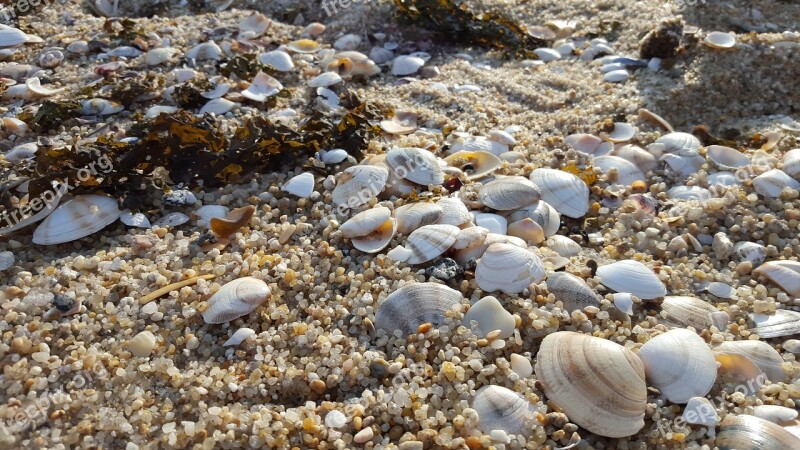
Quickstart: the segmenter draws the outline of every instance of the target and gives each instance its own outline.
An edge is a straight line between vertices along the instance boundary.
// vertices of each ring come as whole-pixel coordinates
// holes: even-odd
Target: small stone
[[[423,442],[419,441],[406,441],[402,443],[397,447],[401,450],[423,450],[424,446]]]
[[[511,366],[512,370],[522,378],[527,378],[533,374],[533,369],[531,364],[530,359],[516,353],[512,353],[510,357]]]
[[[510,443],[510,439],[506,432],[502,430],[492,430],[490,434],[491,439],[496,442],[503,443]]]
[[[319,379],[313,379],[309,384],[310,389],[314,392],[318,394],[320,394],[324,393],[327,388],[325,382]]]
[[[11,342],[11,349],[15,352],[21,354],[27,354],[31,351],[32,345],[30,339],[24,336],[14,338]]]
[[[55,294],[54,296],[53,303],[56,308],[63,313],[68,311],[74,307],[75,301],[72,297],[66,295],[60,294]]]
[[[371,427],[367,427],[359,432],[354,436],[354,442],[358,444],[362,444],[370,441],[374,438],[374,433]]]
[[[337,410],[333,410],[328,413],[325,417],[325,425],[330,428],[341,428],[345,426],[347,422],[346,416],[341,412]]]
[[[428,79],[435,78],[439,76],[441,72],[438,66],[423,66],[419,72],[419,76],[424,79]]]
[[[451,258],[444,258],[438,263],[426,269],[426,275],[429,277],[433,277],[443,281],[451,280],[463,274],[463,268]]]
[[[156,341],[155,336],[149,331],[142,331],[129,341],[128,348],[135,357],[145,357],[149,356],[155,347]]]
[[[8,251],[0,252],[0,271],[2,271],[12,267],[15,262],[15,256],[12,252]]]
[[[192,205],[197,202],[197,198],[192,192],[188,190],[183,189],[181,190],[176,190],[164,195],[162,200],[165,205],[170,206],[183,206]]]

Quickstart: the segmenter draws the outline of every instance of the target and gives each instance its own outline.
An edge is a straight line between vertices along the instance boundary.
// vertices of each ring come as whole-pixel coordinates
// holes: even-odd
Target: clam
[[[510,176],[493,180],[484,185],[481,189],[479,193],[480,202],[487,207],[500,211],[508,211],[517,209],[534,204],[541,198],[541,194],[536,184],[522,176]]]
[[[494,296],[486,296],[473,304],[463,318],[463,324],[469,328],[472,327],[472,322],[475,322],[474,330],[478,336],[483,337],[496,330],[500,332],[498,338],[505,339],[513,335],[516,325],[515,320],[513,315],[503,308],[502,304]]]
[[[210,227],[211,218],[225,218],[229,211],[227,207],[219,205],[204,205],[196,210],[192,215],[191,219],[193,219],[198,227]]]
[[[62,92],[66,90],[64,87],[55,89],[44,88],[41,84],[39,77],[34,77],[26,80],[25,85],[32,93],[38,96],[45,97],[51,96]]]
[[[497,243],[507,243],[518,247],[522,249],[527,249],[527,245],[524,240],[512,236],[508,236],[489,232],[479,245],[470,246],[460,249],[456,249],[454,258],[458,264],[467,265],[471,261],[475,261],[483,255],[490,245]],[[484,228],[477,226],[477,230],[485,230]],[[464,235],[460,233],[459,236],[459,242]],[[475,236],[473,233],[468,236]],[[469,229],[461,231],[467,231]]]
[[[556,301],[561,301],[565,309],[570,312],[575,311],[581,311],[588,306],[600,307],[600,301],[599,297],[594,290],[589,287],[584,280],[574,275],[564,272],[556,272],[548,275],[546,284],[549,292],[555,295]]]
[[[614,305],[618,310],[628,315],[632,315],[633,313],[634,298],[631,294],[627,293],[614,293],[612,297]]]
[[[28,35],[20,30],[9,26],[5,28],[0,28],[0,47],[13,47],[21,45],[28,42]]]
[[[536,358],[535,373],[548,399],[560,407],[572,422],[598,435],[614,438],[634,435],[644,427],[644,419],[647,397],[643,364],[633,352],[618,344],[604,339],[566,331],[561,331],[547,335],[541,344]]]
[[[249,338],[256,335],[256,331],[250,328],[242,327],[237,330],[223,345],[224,347],[233,346],[237,346]]]
[[[283,89],[283,85],[278,80],[263,72],[259,71],[247,89],[242,91],[241,94],[246,98],[258,102],[265,102],[268,98],[276,95]]]
[[[349,155],[346,150],[342,149],[331,149],[329,150],[323,150],[318,153],[318,159],[322,162],[326,164],[331,165],[339,164],[343,162],[347,159]]]
[[[120,221],[127,226],[143,228],[151,228],[151,223],[143,213],[138,213],[134,214],[129,210],[125,210],[121,212]]]
[[[642,173],[646,173],[656,168],[658,164],[657,160],[651,153],[640,147],[633,145],[623,145],[612,150],[608,155],[620,157],[634,164]]]
[[[268,52],[260,54],[258,59],[260,63],[274,69],[279,72],[291,72],[295,67],[291,57],[288,53],[280,50],[276,50]]]
[[[776,198],[780,196],[784,189],[796,190],[800,189],[800,183],[779,169],[772,169],[754,178],[753,183],[754,190],[759,194],[768,198]]]
[[[729,413],[722,421],[720,430],[715,442],[719,450],[740,450],[744,449],[773,450],[783,450],[800,448],[800,439],[782,427],[766,420],[750,415],[735,415]]]
[[[536,412],[532,404],[521,395],[505,387],[490,385],[478,389],[472,402],[472,407],[478,414],[479,419],[478,426],[483,433],[488,434],[495,430],[501,430],[508,434],[520,435],[529,434],[536,426]]]
[[[316,76],[308,81],[308,86],[314,88],[325,87],[329,87],[342,82],[343,81],[342,77],[338,72],[324,72]]]
[[[391,212],[388,208],[382,207],[377,207],[361,212],[343,224],[340,228],[344,237],[351,239],[353,246],[357,249],[366,253],[376,253],[384,249],[389,243],[394,236],[397,229],[397,221],[391,217]]]
[[[204,321],[209,324],[217,324],[229,322],[252,312],[260,305],[269,299],[271,291],[268,285],[262,280],[251,277],[244,277],[232,281],[224,285],[208,299],[208,307],[203,313]]]
[[[783,310],[777,310],[774,314],[770,315],[760,314],[750,314],[750,319],[753,324],[752,331],[756,333],[761,339],[766,339],[789,336],[800,334],[800,313],[795,311]]]
[[[537,283],[545,277],[544,265],[536,254],[511,244],[503,243],[494,243],[488,247],[479,260],[475,272],[475,280],[481,289],[488,292],[501,291],[507,294],[517,294],[523,292],[531,283]]]
[[[239,39],[251,39],[260,36],[265,33],[272,23],[267,17],[260,13],[254,13],[239,22],[238,26],[240,31],[239,35]]]
[[[94,115],[104,116],[115,114],[124,110],[124,106],[118,103],[109,100],[98,98],[81,101],[81,106],[80,113],[87,116]]]
[[[437,224],[443,215],[443,209],[439,205],[432,203],[413,203],[396,208],[394,216],[397,219],[398,231],[404,234],[408,234],[421,227],[426,225]]]
[[[588,155],[594,155],[603,142],[604,141],[595,135],[587,134],[574,134],[566,137],[565,142],[576,151]]]
[[[407,114],[401,117],[399,114],[391,119],[384,120],[380,122],[380,126],[383,131],[390,134],[399,135],[406,135],[415,132],[417,128],[417,124],[416,122],[417,118],[415,114]]]
[[[349,60],[351,64],[351,74],[353,75],[372,76],[381,73],[381,68],[371,59],[362,53],[355,51],[344,51],[337,54],[336,58],[340,59],[345,58]]]
[[[636,129],[632,125],[625,123],[617,122],[619,123],[614,123],[614,128],[609,132],[601,134],[601,137],[613,143],[622,143],[630,141],[634,137],[636,133]]]
[[[798,416],[798,411],[795,409],[777,405],[759,405],[753,407],[753,415],[762,419],[778,424],[795,420]]]
[[[145,117],[151,119],[158,117],[160,114],[164,113],[171,114],[177,111],[178,109],[177,107],[164,105],[156,105],[149,107],[145,114]]]
[[[383,190],[389,175],[388,170],[380,166],[366,165],[360,165],[347,168],[340,174],[335,188],[332,193],[332,199],[336,205],[354,208],[367,203],[374,198]]]
[[[380,304],[377,310],[375,323],[377,327],[391,333],[398,329],[406,336],[417,332],[420,326],[426,323],[430,323],[434,326],[438,326],[444,323],[446,312],[460,304],[463,298],[460,292],[443,285],[434,283],[414,283],[407,284],[393,292]]]
[[[448,151],[449,155],[461,151],[468,151],[472,152],[479,151],[486,151],[498,156],[509,151],[509,146],[482,136],[475,137],[459,135],[454,132],[452,135],[457,138],[452,144]]]
[[[396,76],[406,76],[414,74],[425,64],[425,60],[419,57],[406,55],[402,55],[395,58],[392,64],[392,74]]]
[[[497,214],[489,213],[485,213],[473,212],[475,224],[488,230],[492,233],[503,235],[507,233],[507,229],[508,223],[506,218]]]
[[[282,186],[281,190],[301,198],[309,198],[313,193],[315,182],[313,174],[308,172],[304,172],[290,179]]]
[[[200,109],[199,113],[200,115],[207,114],[223,115],[232,110],[237,104],[236,103],[224,98],[215,98],[210,100]]]
[[[544,241],[544,231],[540,225],[531,218],[526,218],[512,223],[507,226],[507,235],[520,238],[526,241],[530,245],[537,245]]]
[[[145,56],[145,61],[147,65],[154,66],[159,65],[170,60],[175,55],[180,51],[174,48],[168,47],[160,47],[148,51]]]
[[[736,260],[741,261],[749,261],[755,266],[761,265],[765,260],[768,254],[766,247],[760,244],[752,242],[741,241],[736,243],[733,248],[733,255]]]
[[[697,153],[702,144],[698,138],[691,134],[683,132],[672,132],[663,136],[654,142],[660,146],[664,153],[673,153],[681,155],[693,154]]]
[[[737,150],[730,147],[718,145],[711,145],[707,147],[707,156],[716,166],[722,170],[729,170],[744,167],[750,164],[750,159],[745,155]]]
[[[625,292],[630,293],[642,299],[653,299],[664,297],[667,293],[666,288],[653,271],[643,264],[637,261],[631,260],[623,260],[611,264],[602,266],[597,269],[597,276],[602,284],[611,289],[617,292]]]
[[[386,163],[398,177],[423,186],[434,185],[441,185],[444,181],[444,173],[436,157],[430,152],[426,150],[418,148],[394,148],[386,153]]]
[[[656,125],[660,127],[664,130],[669,132],[673,132],[673,126],[665,119],[659,115],[649,110],[644,108],[639,108],[638,113],[639,117],[646,120],[652,124]]]
[[[739,341],[725,341],[714,347],[714,353],[729,353],[742,355],[748,358],[774,383],[787,381],[788,377],[782,368],[783,360],[779,353],[769,344],[763,341],[749,340],[743,340]]]
[[[578,256],[582,250],[581,246],[571,239],[562,235],[554,235],[546,239],[546,246],[560,255],[560,256],[569,258],[570,257]]]
[[[113,198],[99,195],[84,195],[77,196],[56,208],[37,228],[33,234],[33,243],[41,245],[53,245],[73,241],[90,235],[104,228],[118,219],[121,213],[117,205],[117,200]]]
[[[220,59],[223,53],[222,49],[213,41],[209,41],[197,45],[188,50],[185,55],[188,58],[194,60],[216,60]]]
[[[707,292],[711,293],[713,295],[718,298],[729,299],[735,297],[736,293],[736,289],[729,285],[724,283],[718,282],[711,282],[706,288]]]
[[[800,262],[785,260],[779,261],[771,261],[761,265],[753,271],[754,274],[763,276],[767,278],[793,297],[800,297]]]
[[[452,246],[453,250],[460,250],[477,247],[482,245],[489,233],[489,231],[482,227],[476,226],[462,229],[459,233],[456,240]]]
[[[593,166],[600,169],[605,174],[616,173],[616,178],[612,181],[619,184],[628,185],[632,184],[636,181],[644,180],[645,176],[639,168],[634,163],[617,156],[605,155],[594,158],[592,161]]]
[[[682,185],[680,186],[676,186],[668,190],[667,194],[671,199],[704,201],[712,198],[712,193],[707,189],[697,186],[686,186]]]
[[[670,401],[676,403],[685,403],[692,397],[703,397],[710,391],[716,381],[717,373],[717,364],[713,354],[703,339],[694,332],[683,329],[673,329],[663,334],[653,337],[639,349],[638,355],[642,362],[648,382],[659,390]]]
[[[545,201],[541,200],[536,204],[516,211],[509,216],[509,220],[513,222],[527,218],[531,218],[541,226],[546,237],[548,237],[556,234],[560,227],[561,217],[554,207],[550,205]]]
[[[459,198],[445,197],[437,201],[436,205],[442,208],[442,214],[439,219],[438,223],[457,226],[461,226],[468,223],[472,220],[472,216],[463,201]]]
[[[788,151],[783,157],[783,166],[782,170],[787,174],[796,179],[800,178],[800,148]]]
[[[302,54],[315,53],[320,49],[320,45],[318,42],[308,39],[302,39],[290,42],[285,46],[293,52]]]
[[[36,154],[39,149],[37,142],[30,142],[24,144],[18,145],[7,152],[3,154],[5,160],[11,163],[18,163],[25,160],[35,158]]]
[[[492,153],[485,151],[460,151],[450,155],[443,160],[451,166],[459,169],[466,174],[468,180],[476,180],[485,177],[489,175],[502,166],[502,160]]]
[[[719,311],[713,305],[700,299],[695,297],[679,296],[667,296],[661,304],[661,315],[667,323],[677,327],[685,328],[692,327],[699,332],[707,329],[713,325],[712,314]]]
[[[405,262],[413,265],[425,263],[436,258],[446,252],[454,243],[460,231],[455,225],[428,225],[421,227],[410,234],[405,244],[406,248],[414,253]]]
[[[715,31],[708,34],[704,39],[704,44],[711,48],[720,49],[725,49],[732,48],[736,43],[736,39],[732,34],[723,32],[719,32]]]
[[[541,198],[558,212],[572,218],[579,218],[584,216],[589,208],[589,188],[579,177],[567,172],[545,168],[541,168],[533,171],[530,177],[531,181],[541,190]]]
[[[500,130],[494,129],[489,131],[487,135],[489,139],[502,144],[512,146],[516,145],[516,139],[512,135],[512,134],[505,130]]]

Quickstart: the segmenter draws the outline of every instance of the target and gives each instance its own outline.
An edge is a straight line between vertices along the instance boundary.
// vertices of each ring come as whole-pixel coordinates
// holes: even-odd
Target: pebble
[[[327,427],[336,429],[344,427],[347,423],[347,419],[345,415],[341,412],[337,410],[331,410],[325,417],[325,423]]]
[[[615,83],[619,83],[624,82],[628,80],[630,75],[627,70],[613,70],[608,72],[603,75],[604,80],[608,82]]]
[[[129,342],[128,348],[135,357],[146,357],[150,355],[155,347],[156,343],[156,339],[152,332],[148,331],[142,331],[131,339]]]
[[[354,442],[358,444],[362,444],[368,442],[372,440],[374,436],[374,431],[373,433],[372,427],[367,427],[357,433],[354,437]]]
[[[16,258],[14,254],[10,251],[4,251],[0,253],[0,272],[10,268],[15,264]]]

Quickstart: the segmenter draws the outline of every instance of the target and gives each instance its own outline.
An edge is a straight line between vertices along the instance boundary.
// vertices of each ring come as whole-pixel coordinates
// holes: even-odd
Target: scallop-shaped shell
[[[350,239],[369,235],[382,226],[391,218],[391,209],[384,207],[375,207],[359,213],[344,223],[339,227],[343,237]]]
[[[576,256],[580,254],[582,250],[581,246],[571,239],[562,235],[554,235],[546,239],[546,246],[560,255],[567,258]]]
[[[426,150],[418,148],[394,148],[386,154],[386,163],[399,177],[424,186],[432,185],[438,185],[444,183],[444,173],[436,157],[430,152]]]
[[[99,195],[81,195],[74,198],[56,208],[37,228],[33,234],[33,243],[43,245],[53,245],[73,241],[90,235],[104,228],[118,219],[121,213],[118,207],[116,199]]]
[[[589,306],[600,307],[600,299],[596,292],[589,287],[584,280],[574,275],[564,272],[557,272],[548,275],[547,280],[547,284],[548,292],[553,293],[557,301],[561,301],[564,308],[568,311],[580,311]]]
[[[293,70],[295,66],[290,55],[284,51],[274,50],[275,51],[266,52],[259,55],[259,62],[264,65],[271,67],[280,72],[289,72]]]
[[[715,444],[720,450],[784,450],[800,448],[800,439],[779,425],[750,415],[735,415],[730,413],[723,419]]]
[[[545,201],[541,200],[537,204],[516,211],[509,216],[509,221],[514,222],[526,218],[530,218],[537,222],[542,228],[546,237],[554,235],[559,231],[561,219],[560,215],[557,210]]]
[[[716,381],[717,373],[717,364],[712,352],[702,338],[694,332],[684,329],[674,329],[652,338],[640,348],[638,355],[643,364],[648,382],[659,390],[670,401],[676,403],[686,403],[691,397],[703,397],[710,391]]]
[[[480,202],[490,208],[500,211],[508,211],[517,209],[537,203],[541,197],[540,191],[536,184],[522,176],[510,176],[493,180],[484,185],[481,189],[479,194]]]
[[[495,430],[502,430],[508,434],[520,435],[529,434],[536,426],[536,412],[532,404],[521,395],[505,387],[491,385],[480,388],[476,393],[471,406],[478,414],[479,419],[478,426],[483,433],[488,434]]]
[[[457,227],[450,225],[438,225],[428,225],[421,227],[410,234],[404,246],[414,254],[405,262],[412,265],[421,264],[433,260],[447,251],[454,243],[460,231]]]
[[[788,151],[783,157],[783,171],[792,177],[796,179],[800,178],[800,148]]]
[[[475,261],[480,258],[491,245],[497,243],[505,243],[513,245],[523,249],[527,249],[527,245],[525,241],[516,237],[503,235],[489,232],[480,245],[469,247],[455,251],[454,258],[458,264],[465,265],[471,261]],[[473,228],[484,229],[481,227],[475,227]],[[462,237],[461,233],[458,237]]]
[[[463,318],[463,325],[471,328],[475,331],[478,336],[485,337],[490,333],[495,331],[499,331],[499,339],[505,339],[513,335],[516,327],[516,322],[513,315],[503,308],[502,304],[494,296],[486,296],[473,304]],[[477,325],[472,328],[472,321]]]
[[[732,353],[745,356],[758,366],[767,376],[770,381],[775,382],[785,382],[788,378],[782,367],[784,361],[778,352],[769,344],[763,341],[749,340],[742,340],[740,341],[726,341],[719,344],[713,349],[715,353]]]
[[[547,335],[541,343],[536,359],[535,374],[542,385],[547,398],[561,408],[571,421],[595,434],[613,438],[631,436],[643,428],[647,394],[643,364],[634,353],[620,345],[604,339],[571,332],[562,331]]]
[[[655,141],[655,144],[661,144],[664,153],[689,154],[696,154],[702,144],[698,138],[691,134],[683,132],[673,132],[665,135]]]
[[[188,50],[185,55],[187,58],[197,60],[219,60],[223,53],[221,48],[213,41],[209,41],[197,45]]]
[[[751,314],[750,319],[753,324],[752,331],[756,333],[761,339],[766,339],[789,336],[800,334],[800,312],[785,310],[777,310],[774,314],[770,315],[760,314]]]
[[[400,330],[405,335],[416,333],[421,324],[429,323],[438,326],[444,323],[446,311],[453,309],[454,305],[460,305],[463,297],[460,292],[443,285],[435,283],[413,283],[407,284],[390,294],[379,306],[377,310],[375,323],[377,327],[392,333],[396,330]]]
[[[241,92],[242,96],[248,99],[258,102],[265,102],[268,98],[276,95],[283,89],[283,85],[277,80],[271,76],[263,72],[259,71],[247,89]]]
[[[764,263],[754,270],[754,274],[765,276],[767,278],[793,297],[800,297],[800,262],[785,260],[779,261],[772,261]]]
[[[677,296],[667,296],[661,304],[662,311],[661,315],[667,323],[674,326],[683,328],[692,327],[699,332],[707,329],[713,325],[712,314],[718,312],[717,308],[711,304],[695,297]]]
[[[772,169],[760,175],[753,179],[753,186],[755,191],[762,196],[769,198],[774,198],[779,197],[782,191],[787,187],[793,190],[800,190],[800,183],[779,169]]]
[[[589,207],[589,190],[587,185],[578,177],[570,173],[553,169],[541,168],[533,171],[530,178],[541,191],[541,198],[560,213],[573,218],[579,218],[585,215]]]
[[[537,255],[525,249],[507,243],[496,243],[489,246],[478,262],[475,274],[475,280],[481,289],[488,292],[501,291],[507,294],[517,294],[523,292],[531,283],[537,283],[543,279],[545,275],[544,266]]]
[[[383,190],[389,175],[388,170],[380,166],[366,165],[360,165],[348,168],[343,171],[338,178],[337,185],[332,193],[332,199],[336,205],[354,208],[367,203],[378,195]]]
[[[597,276],[602,284],[611,289],[617,292],[623,292],[630,293],[642,299],[653,299],[664,297],[667,293],[666,287],[660,280],[653,271],[643,264],[637,261],[631,260],[623,260],[607,265],[602,266],[597,269]]]
[[[459,226],[469,223],[473,218],[463,201],[459,198],[445,197],[437,201],[436,205],[442,208],[442,214],[438,223]]]
[[[474,221],[476,225],[488,229],[490,232],[503,235],[507,233],[507,229],[508,223],[506,218],[497,214],[489,213],[473,212],[474,216]]]
[[[304,172],[290,179],[282,186],[281,190],[301,198],[309,198],[313,193],[315,182],[313,174],[308,172]]]
[[[608,155],[620,157],[632,163],[644,173],[646,173],[656,168],[658,163],[655,157],[648,151],[638,146],[632,145],[625,145],[614,149]]]
[[[706,148],[708,158],[719,168],[723,170],[736,169],[750,165],[750,159],[745,155],[737,150],[730,147],[717,145],[711,145]]]
[[[396,209],[394,215],[398,222],[398,231],[406,235],[423,226],[439,223],[443,213],[442,207],[434,203],[411,203],[413,204],[404,205]]]
[[[489,175],[502,166],[502,160],[495,155],[486,151],[460,151],[450,155],[443,160],[451,166],[457,168],[466,174],[468,180],[476,180],[485,177]]]
[[[224,285],[208,299],[208,307],[203,313],[204,321],[209,324],[216,324],[228,322],[253,312],[257,307],[269,299],[271,291],[268,285],[262,280],[251,277],[244,277],[232,281]]]
[[[633,163],[618,156],[605,155],[594,158],[592,161],[593,166],[600,169],[604,174],[608,174],[612,169],[616,170],[617,176],[616,183],[625,185],[629,185],[636,181],[644,180],[645,176],[641,170]]]
[[[567,136],[565,139],[566,143],[575,150],[586,155],[592,155],[604,141],[597,136],[590,134],[585,134],[581,133]]]

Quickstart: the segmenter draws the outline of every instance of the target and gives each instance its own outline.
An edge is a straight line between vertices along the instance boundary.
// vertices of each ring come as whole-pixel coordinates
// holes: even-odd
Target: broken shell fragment
[[[787,381],[788,377],[782,368],[783,360],[779,353],[769,344],[763,341],[749,340],[742,340],[740,341],[725,341],[714,347],[714,353],[732,353],[745,356],[758,366],[759,369],[774,383]]]
[[[252,204],[232,210],[228,213],[225,218],[214,217],[210,219],[210,228],[215,234],[221,238],[228,238],[244,226],[246,226],[254,214],[256,209]]]
[[[795,191],[800,189],[800,183],[779,169],[772,169],[760,175],[753,179],[753,186],[756,192],[761,195],[768,198],[776,198],[780,196],[784,189],[788,188]]]
[[[538,256],[529,251],[510,244],[502,243],[495,243],[488,247],[478,262],[475,274],[475,279],[479,287],[486,292],[502,291],[507,294],[515,294],[523,292],[531,283],[537,283],[543,279],[545,275],[544,267]]]
[[[281,188],[283,191],[301,198],[309,198],[313,193],[315,182],[313,174],[308,172],[304,172],[288,180]]]
[[[630,293],[642,299],[648,300],[663,297],[667,294],[666,288],[653,271],[643,264],[637,261],[631,260],[623,260],[611,264],[602,266],[597,269],[597,276],[602,284],[611,289],[617,292],[625,292]]]
[[[730,33],[720,32],[715,31],[708,34],[703,41],[705,45],[712,48],[719,49],[726,49],[734,47],[736,44],[736,40],[734,36]]]
[[[486,296],[473,304],[463,318],[463,324],[468,328],[472,327],[472,321],[476,322],[474,330],[479,337],[486,337],[491,331],[500,330],[499,339],[505,339],[513,335],[515,328],[515,320],[512,314],[505,310],[500,302],[494,296]]]
[[[481,431],[488,434],[495,430],[501,430],[508,434],[520,435],[530,433],[536,426],[536,412],[532,404],[521,395],[505,387],[490,385],[478,389],[472,403],[472,407],[478,414],[479,419],[478,426]]]
[[[233,346],[237,346],[249,338],[256,335],[256,331],[250,328],[243,327],[238,329],[223,345],[224,347]]]
[[[128,348],[134,357],[149,357],[156,345],[156,339],[154,334],[149,331],[142,331],[132,338],[128,343]]]
[[[762,264],[753,271],[754,274],[763,276],[767,278],[793,297],[800,297],[800,262],[787,260],[772,261]]]
[[[752,331],[756,333],[761,339],[766,339],[789,336],[800,334],[800,312],[785,310],[777,310],[774,314],[768,315],[755,313],[748,316],[753,324]]]
[[[377,327],[391,333],[399,329],[405,336],[417,332],[421,324],[429,323],[436,327],[444,323],[447,311],[460,304],[463,298],[460,292],[443,285],[435,283],[414,283],[407,284],[393,292],[379,305],[375,318],[375,323]]]
[[[251,277],[244,277],[232,281],[224,285],[208,299],[208,307],[203,313],[204,321],[209,324],[217,324],[229,322],[252,312],[260,305],[269,299],[271,292],[270,288],[264,281]]]
[[[283,85],[277,80],[271,76],[261,71],[258,72],[248,88],[240,93],[246,98],[258,102],[265,102],[268,98],[276,95],[283,89]]]
[[[682,328],[692,327],[698,332],[708,329],[713,323],[712,314],[718,312],[717,308],[711,304],[695,297],[679,296],[667,296],[661,304],[661,315],[667,324]]]

